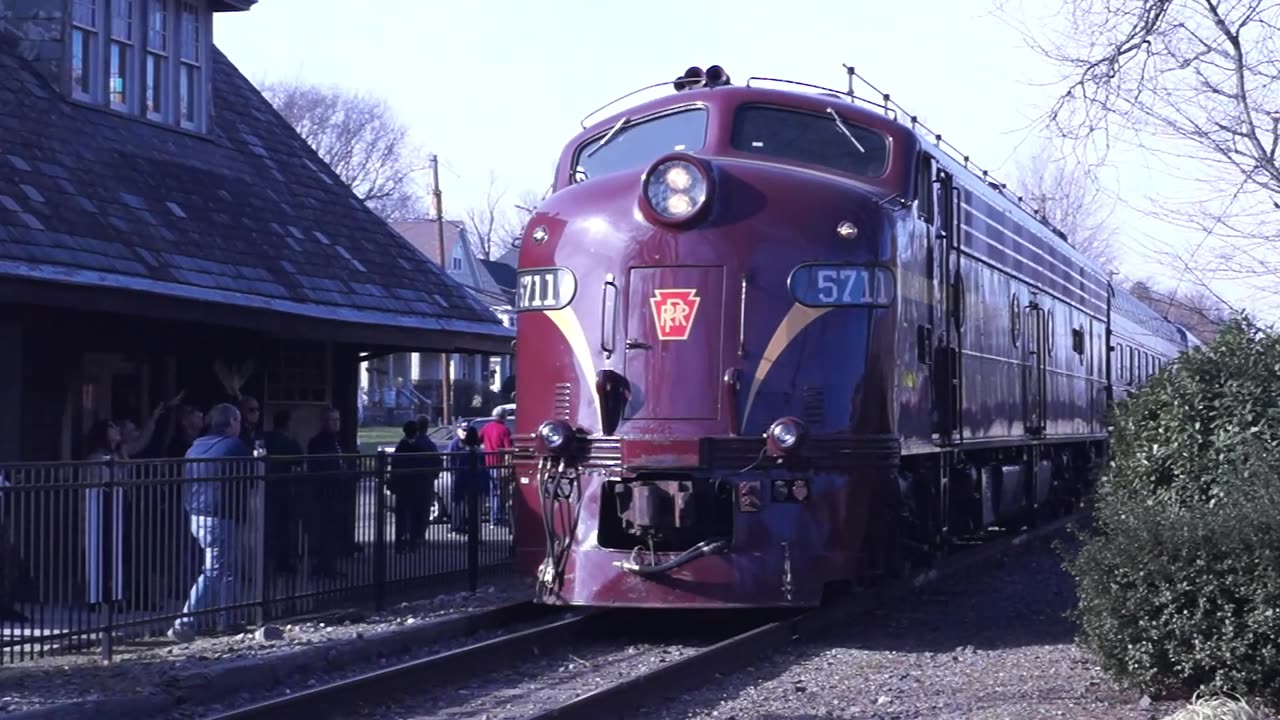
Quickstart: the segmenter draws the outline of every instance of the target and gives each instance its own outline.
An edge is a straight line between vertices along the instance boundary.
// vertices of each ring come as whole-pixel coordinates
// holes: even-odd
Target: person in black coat
[[[293,507],[300,495],[294,475],[303,471],[303,449],[300,443],[290,435],[291,411],[281,410],[273,415],[272,430],[263,434],[262,439],[268,457],[266,486],[264,494],[265,510],[265,547],[267,561],[278,572],[290,572],[294,570],[298,554],[295,543],[299,518]]]
[[[417,421],[408,421],[403,426],[404,436],[397,446],[391,462],[391,475],[389,487],[395,497],[395,543],[397,552],[416,550],[424,539],[435,481],[439,474],[442,463],[434,443],[422,434]]]
[[[318,574],[331,576],[336,574],[336,559],[339,554],[352,555],[363,550],[355,542],[355,508],[360,473],[350,458],[336,456],[351,452],[343,445],[339,432],[341,428],[341,414],[335,407],[327,411],[325,427],[307,443],[307,453],[309,457],[306,463],[306,480],[310,511],[308,515],[308,539]]]

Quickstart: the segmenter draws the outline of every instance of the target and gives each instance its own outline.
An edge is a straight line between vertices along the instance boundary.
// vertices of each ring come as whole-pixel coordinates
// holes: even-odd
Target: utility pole
[[[438,167],[438,158],[433,152],[429,157],[432,174],[432,195],[436,212],[437,234],[441,273],[447,273],[447,263],[443,209]],[[451,388],[450,353],[442,352],[440,356],[441,363],[442,391],[442,424],[449,424],[451,413]]]

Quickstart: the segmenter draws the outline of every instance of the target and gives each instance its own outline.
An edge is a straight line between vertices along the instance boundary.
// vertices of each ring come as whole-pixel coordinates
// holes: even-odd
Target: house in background
[[[391,222],[395,230],[432,262],[439,265],[499,318],[505,327],[515,329],[514,295],[516,250],[493,262],[478,258],[465,224],[447,219],[444,226],[445,258],[441,263],[438,225],[435,219]],[[403,416],[426,407],[433,417],[440,417],[438,389],[442,384],[441,357],[438,353],[412,352],[369,359],[362,374],[362,391],[378,409],[367,415],[369,423],[394,424]],[[508,402],[512,391],[512,357],[508,354],[487,356],[452,354],[449,359],[449,376],[454,382],[453,415],[464,417],[486,413],[492,405]],[[399,413],[386,413],[386,405],[398,397]],[[388,388],[405,389],[398,396],[387,392]]]
[[[516,271],[518,264],[519,248],[512,248],[495,260],[479,260],[493,282],[495,292],[492,296],[500,298],[500,304],[490,306],[503,319],[504,323],[514,327],[515,317],[514,304],[516,288]]]
[[[212,42],[216,13],[248,10],[256,0],[0,0],[0,428],[0,461],[83,459],[85,431],[97,420],[147,419],[158,404],[185,389],[185,400],[204,409],[246,393],[262,399],[267,427],[275,410],[293,410],[292,434],[304,443],[319,429],[327,406],[343,411],[345,441],[354,448],[360,359],[409,352],[510,354],[514,332],[453,273],[445,273],[368,209]]]

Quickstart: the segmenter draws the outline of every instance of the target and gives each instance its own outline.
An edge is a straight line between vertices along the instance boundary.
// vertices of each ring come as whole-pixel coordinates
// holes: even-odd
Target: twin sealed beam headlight
[[[691,156],[681,155],[664,157],[652,166],[643,179],[644,196],[642,206],[653,221],[676,225],[694,222],[702,218],[709,207],[712,181],[709,168]]]

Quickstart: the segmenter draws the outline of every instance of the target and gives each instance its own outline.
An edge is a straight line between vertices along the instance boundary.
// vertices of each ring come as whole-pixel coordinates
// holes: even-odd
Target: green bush
[[[1280,338],[1238,318],[1207,348],[1191,352],[1167,368],[1128,401],[1117,404],[1111,462],[1098,487],[1094,529],[1068,567],[1077,579],[1082,643],[1095,654],[1106,671],[1149,692],[1180,690],[1233,691],[1275,702],[1280,701],[1280,455]]]
[[[1107,485],[1118,490],[1133,490],[1161,505],[1200,507],[1205,503],[1216,504],[1219,493],[1229,491],[1250,446],[1274,446],[1280,438],[1280,336],[1264,331],[1245,318],[1233,319],[1212,345],[1189,352],[1156,376],[1140,391],[1116,406],[1111,465]]]

